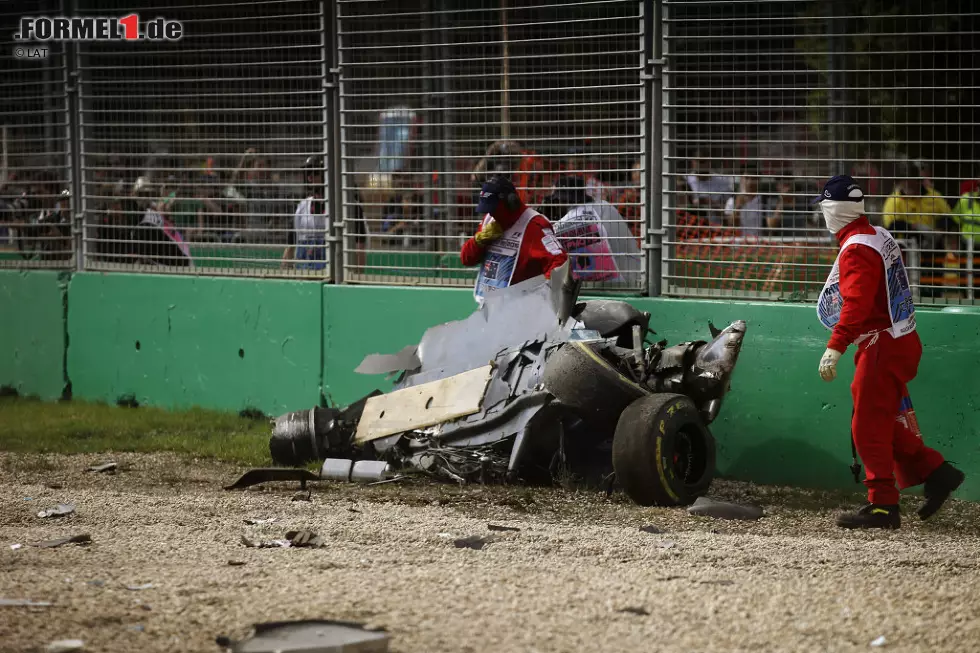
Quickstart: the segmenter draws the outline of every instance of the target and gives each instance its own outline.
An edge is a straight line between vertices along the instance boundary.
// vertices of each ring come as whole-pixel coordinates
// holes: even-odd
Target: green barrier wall
[[[76,398],[111,401],[132,393],[140,403],[172,407],[200,406],[232,410],[253,407],[274,415],[315,405],[325,396],[341,406],[377,388],[387,391],[392,384],[382,376],[359,375],[352,372],[367,353],[392,353],[417,342],[428,326],[465,317],[476,307],[469,290],[341,286],[289,281],[85,273],[73,276],[67,290],[67,375]],[[709,337],[708,320],[722,326],[735,319],[746,319],[749,330],[730,396],[713,428],[719,444],[719,472],[724,476],[767,483],[855,490],[849,471],[849,380],[854,370],[849,354],[841,364],[840,378],[830,385],[820,380],[815,369],[828,339],[811,306],[643,299],[629,300],[653,314],[652,327],[671,342]],[[970,474],[960,496],[980,501],[980,376],[974,371],[980,355],[980,313],[919,311],[919,330],[925,344],[925,357],[910,390],[926,439]],[[0,303],[4,317],[0,331],[0,384],[15,385],[22,393],[57,399],[65,382],[64,289],[56,272],[0,272]]]
[[[321,370],[321,285],[314,283],[267,280],[224,279],[199,277],[82,273],[73,276],[69,289],[69,331],[68,368],[75,398],[113,402],[123,395],[134,394],[138,402],[168,407],[198,406],[237,411],[250,406],[272,415],[317,404]]]
[[[67,280],[61,273],[50,271],[24,271],[0,270],[0,385],[13,387],[22,395],[35,395],[46,400],[56,400],[62,396],[65,386],[65,291]]]
[[[652,313],[652,327],[671,342],[710,338],[708,320],[721,327],[738,318],[748,321],[748,333],[729,397],[712,429],[719,443],[718,473],[732,478],[808,487],[855,489],[850,472],[849,420],[851,408],[848,382],[853,375],[852,348],[839,367],[839,380],[829,384],[819,379],[817,367],[829,334],[817,321],[812,306],[644,299],[633,299],[634,306]],[[393,353],[417,341],[428,325],[464,317],[475,308],[470,292],[458,290],[367,288],[324,286],[324,385],[337,403],[348,403],[377,387],[386,391],[392,384],[382,376],[364,376],[351,373],[365,355],[375,352]],[[980,500],[980,377],[974,369],[980,354],[980,315],[919,311],[919,331],[926,347],[919,374],[909,389],[927,441],[971,473],[958,496]]]

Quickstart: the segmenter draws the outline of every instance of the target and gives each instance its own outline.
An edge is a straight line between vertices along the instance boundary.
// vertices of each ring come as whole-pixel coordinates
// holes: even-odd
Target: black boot
[[[942,506],[952,493],[962,484],[966,474],[944,461],[926,480],[924,484],[924,491],[925,501],[918,511],[919,517],[924,520],[935,514]]]
[[[839,527],[851,529],[862,528],[873,528],[896,529],[900,528],[901,517],[898,505],[889,505],[869,504],[855,512],[841,513],[836,520]]]

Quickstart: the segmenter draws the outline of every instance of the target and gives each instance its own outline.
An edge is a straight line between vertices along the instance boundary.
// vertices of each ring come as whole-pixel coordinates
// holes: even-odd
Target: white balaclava
[[[849,177],[831,179],[824,191],[823,197],[819,203],[827,227],[831,234],[836,234],[847,225],[865,214],[864,195],[859,186]],[[831,189],[831,185],[836,187]]]

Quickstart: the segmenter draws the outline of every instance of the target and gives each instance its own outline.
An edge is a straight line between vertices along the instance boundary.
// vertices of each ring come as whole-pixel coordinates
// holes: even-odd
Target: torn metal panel
[[[511,349],[518,343],[531,342],[568,341],[573,325],[559,326],[551,297],[551,283],[542,277],[536,277],[489,295],[484,306],[463,320],[441,324],[426,331],[417,348],[422,365],[415,373],[408,374],[395,388],[409,387],[420,382],[416,377],[429,378],[426,373],[439,369],[442,376],[450,376],[482,366],[495,359],[500,352]]]
[[[402,371],[415,371],[422,365],[417,353],[419,345],[409,345],[396,354],[383,354],[377,353],[369,355],[363,359],[359,366],[355,369],[355,373],[370,375],[394,373]]]

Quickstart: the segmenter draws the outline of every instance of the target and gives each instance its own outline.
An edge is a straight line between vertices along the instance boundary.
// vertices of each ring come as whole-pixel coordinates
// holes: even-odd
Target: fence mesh
[[[891,229],[902,245],[918,302],[975,303],[976,235],[980,230],[978,153],[980,13],[970,0],[937,0],[927,6],[893,0],[634,1],[618,0],[210,0],[206,4],[189,0],[37,0],[4,5],[0,43],[11,52],[0,76],[3,160],[0,266],[71,268],[79,259],[84,268],[326,278],[341,268],[348,283],[470,285],[477,270],[461,266],[459,250],[481,223],[474,211],[479,182],[495,171],[511,174],[525,202],[558,223],[572,205],[553,196],[555,184],[573,183],[580,202],[596,204],[623,278],[615,285],[593,280],[590,289],[645,289],[645,243],[662,205],[663,247],[651,285],[678,296],[814,299],[838,251],[810,200],[829,176],[849,172],[864,186],[871,221]],[[180,42],[38,43],[38,57],[12,37],[20,16],[65,14],[163,17],[184,24]],[[649,44],[658,24],[663,33],[663,74]],[[72,214],[84,216],[82,229],[72,232]],[[652,143],[653,126],[662,126],[662,142]],[[653,180],[654,161],[663,163],[663,177]],[[331,222],[343,231],[340,244],[333,240]]]
[[[304,0],[225,2],[85,0],[79,14],[122,16],[137,12],[144,20],[159,16],[183,23],[183,38],[178,42],[90,43],[80,44],[81,109],[84,179],[86,265],[91,268],[181,272],[328,277],[330,273],[325,201],[327,191],[324,161],[327,141],[324,107],[324,3]],[[316,156],[315,170],[303,170],[307,158]],[[296,214],[301,200],[312,199]]]
[[[973,234],[980,229],[980,203],[977,199],[978,50],[978,14],[973,2],[938,1],[927,5],[884,0],[843,3],[790,1],[730,2],[667,0],[664,4],[667,69],[664,106],[667,249],[664,271],[668,292],[678,295],[815,299],[838,250],[808,199],[816,195],[825,180],[836,174],[851,173],[864,187],[870,220],[887,228],[900,240],[919,301],[941,302],[973,301]]]
[[[462,243],[476,232],[482,217],[474,214],[479,185],[493,171],[510,174],[524,201],[557,222],[568,207],[548,202],[553,186],[561,177],[579,177],[592,200],[610,202],[602,211],[621,268],[627,272],[618,287],[639,288],[643,284],[639,252],[640,222],[641,38],[640,3],[617,0],[570,2],[515,0],[410,0],[367,2],[339,0],[345,195],[345,281],[445,285],[472,283],[476,270],[462,268],[459,253]]]
[[[0,166],[0,267],[67,268],[74,266],[72,231],[70,185],[66,58],[63,43],[25,43],[15,39],[21,15],[60,12],[60,2],[19,2],[0,6],[0,42],[2,50],[3,71],[0,75],[0,138],[2,149]]]

